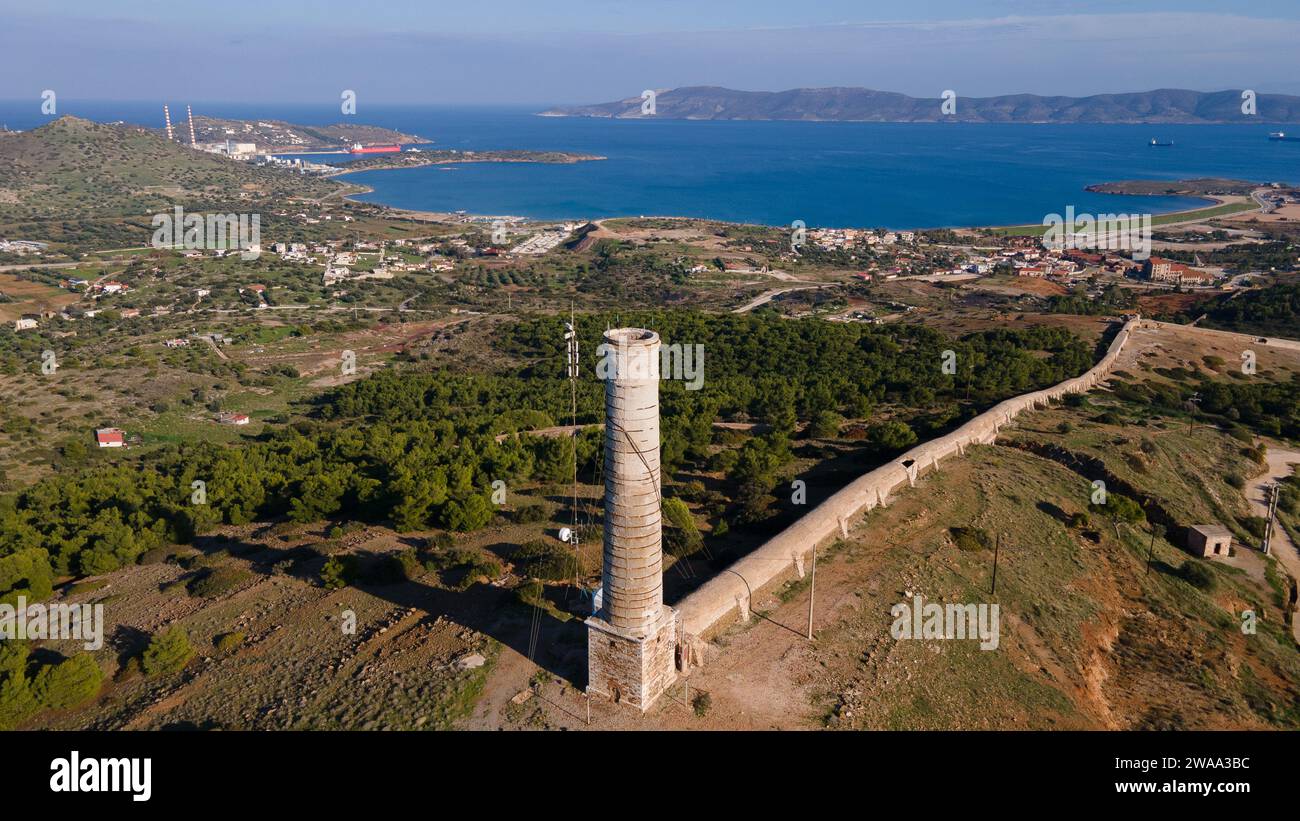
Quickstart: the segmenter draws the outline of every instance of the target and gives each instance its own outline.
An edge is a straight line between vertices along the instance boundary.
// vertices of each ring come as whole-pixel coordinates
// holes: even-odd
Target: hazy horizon
[[[123,0],[109,8],[86,0],[65,0],[41,7],[0,0],[7,24],[0,34],[0,99],[33,99],[49,88],[67,100],[337,104],[343,89],[356,91],[360,116],[366,105],[554,105],[596,103],[636,96],[643,89],[707,85],[754,91],[837,86],[868,88],[930,98],[950,88],[966,98],[1022,93],[1075,96],[1179,88],[1207,91],[1248,87],[1262,93],[1300,93],[1300,5],[1282,0],[1251,0],[1223,13],[1207,0],[1094,0],[1084,3],[990,0],[977,11],[957,0],[915,0],[900,19],[896,4],[826,0],[794,6],[770,0],[640,4],[618,0],[577,0],[563,4],[502,0],[487,8],[426,6],[407,0],[372,8],[341,2],[262,4],[234,0],[217,10],[145,0]]]

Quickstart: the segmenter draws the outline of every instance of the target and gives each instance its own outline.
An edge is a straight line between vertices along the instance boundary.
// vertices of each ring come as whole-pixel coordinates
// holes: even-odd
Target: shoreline
[[[558,161],[549,161],[524,157],[504,157],[496,156],[474,157],[465,159],[455,158],[432,159],[428,161],[378,167],[350,168],[343,166],[334,166],[340,170],[324,176],[332,178],[371,171],[384,171],[407,170],[442,165],[505,163],[555,165],[570,165],[588,162],[608,160],[607,156],[597,155],[569,154],[563,152],[533,152],[537,153],[551,153],[565,156],[569,159]],[[408,154],[414,152],[402,152]]]
[[[1186,198],[1198,199],[1208,204],[1194,208],[1152,214],[1153,227],[1198,222],[1202,220],[1262,210],[1261,206],[1250,197],[1245,197],[1244,201],[1234,202],[1232,197],[1207,195],[1190,195]],[[499,214],[435,211],[404,208],[380,202],[358,200],[357,196],[374,193],[374,188],[357,183],[348,184],[364,189],[345,194],[343,199],[362,205],[380,206],[402,217],[426,221],[468,221],[504,216]],[[769,228],[783,228],[787,226],[724,220],[715,218],[678,215],[641,214],[637,215],[564,216],[542,218],[538,217],[512,217],[535,223],[574,221],[597,223],[612,220],[632,220],[645,219],[711,222],[729,225]],[[989,231],[1005,234],[1020,230],[1025,235],[1043,231],[1046,227],[1040,224],[1004,224],[1000,225],[982,225],[946,226],[923,228],[909,227],[859,226],[815,226],[822,229],[841,230],[847,229],[926,232],[931,231],[976,232]],[[402,167],[375,169],[358,169],[329,176],[333,178],[366,170],[375,171],[405,170]],[[1221,214],[1203,213],[1234,205],[1242,205],[1246,207]],[[407,167],[414,168],[446,163],[431,163]],[[1155,196],[1138,194],[1122,194],[1122,196]]]
[[[1152,228],[1186,224],[1192,224],[1210,219],[1235,216],[1253,211],[1262,211],[1262,205],[1255,199],[1253,195],[1182,195],[1188,198],[1200,200],[1208,204],[1194,208],[1151,214]],[[981,231],[988,230],[1005,235],[1032,235],[1046,230],[1046,225],[1024,224],[981,226],[953,230]],[[1159,196],[1152,194],[1142,194],[1122,193],[1121,196]],[[1118,192],[1096,192],[1109,194]]]

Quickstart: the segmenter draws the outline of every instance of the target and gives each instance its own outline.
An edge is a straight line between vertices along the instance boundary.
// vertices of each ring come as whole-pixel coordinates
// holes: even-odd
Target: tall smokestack
[[[191,106],[187,104],[187,116],[189,125],[190,141],[191,148],[197,148],[196,141],[194,124]]]
[[[174,134],[168,106],[165,103],[163,107],[164,111],[165,123],[167,138],[170,141],[174,140]]]
[[[606,402],[604,532],[601,610],[588,620],[589,677],[588,690],[646,710],[675,679],[676,613],[663,605],[658,383],[660,374],[660,339],[655,332],[637,327],[606,331],[603,352]]]

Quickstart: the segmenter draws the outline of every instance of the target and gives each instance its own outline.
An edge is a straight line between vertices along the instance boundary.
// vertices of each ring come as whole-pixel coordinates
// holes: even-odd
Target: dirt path
[[[776,297],[789,293],[804,290],[814,289],[824,287],[823,285],[806,285],[798,287],[793,287],[770,290],[756,297],[749,302],[733,310],[732,313],[741,314],[746,313],[769,302]]]
[[[1291,475],[1294,466],[1300,465],[1300,451],[1281,449],[1270,445],[1267,454],[1267,466],[1265,471],[1250,481],[1246,493],[1253,514],[1262,517],[1267,515],[1267,486],[1280,478]],[[1282,527],[1276,525],[1272,541],[1271,552],[1286,569],[1291,576],[1300,582],[1300,552]],[[1300,614],[1292,619],[1293,636],[1300,643]]]
[[[19,264],[13,264],[0,266],[0,272],[4,272],[23,271],[31,269],[63,269],[80,267],[90,265],[100,265],[109,264],[109,261],[89,260],[84,261],[53,263]]]
[[[215,342],[210,335],[205,335],[201,337],[216,354],[220,359],[225,360],[229,359],[228,355]]]
[[[1176,334],[1186,332],[1216,338],[1225,342],[1239,343],[1246,346],[1261,346],[1277,348],[1293,351],[1300,351],[1300,341],[1276,337],[1263,337],[1228,331],[1143,319],[1144,324],[1150,322],[1157,326],[1159,330],[1169,330]]]

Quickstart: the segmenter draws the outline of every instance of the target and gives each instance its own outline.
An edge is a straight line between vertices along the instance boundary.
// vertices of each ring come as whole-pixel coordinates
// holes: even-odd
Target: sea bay
[[[1269,142],[1269,125],[1178,125],[879,123],[633,120],[539,117],[540,107],[461,108],[365,105],[361,103],[354,120],[423,135],[436,147],[464,150],[552,150],[602,155],[606,160],[571,164],[487,163],[357,172],[343,178],[374,189],[356,198],[412,210],[451,211],[548,219],[651,215],[686,216],[779,225],[801,220],[809,226],[920,228],[1035,223],[1072,205],[1079,213],[1160,213],[1195,207],[1202,201],[1176,197],[1132,197],[1086,192],[1086,185],[1118,180],[1226,177],[1263,181],[1300,179],[1300,143]],[[195,105],[196,113],[235,118],[270,118],[316,125],[345,121],[335,105],[244,105],[230,103]],[[161,103],[68,103],[61,112],[103,121],[119,120],[161,126]],[[37,104],[0,103],[0,116],[10,127],[29,128],[42,123]],[[347,162],[349,155],[312,155],[320,161]],[[1175,143],[1152,148],[1152,138]]]

